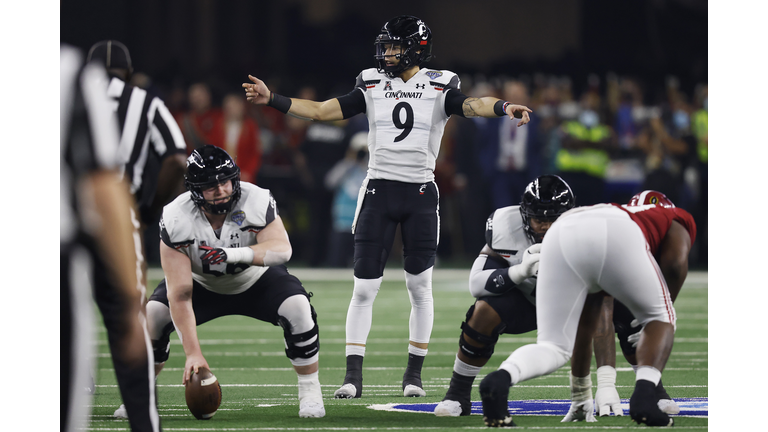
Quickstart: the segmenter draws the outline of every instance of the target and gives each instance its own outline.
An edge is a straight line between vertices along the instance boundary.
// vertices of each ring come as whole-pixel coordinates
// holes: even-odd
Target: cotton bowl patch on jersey
[[[508,402],[510,415],[565,416],[568,412],[571,404],[570,400],[560,399],[562,400],[525,400]],[[708,398],[674,398],[680,409],[680,413],[671,417],[691,417],[708,418]],[[388,404],[369,405],[368,409],[386,411],[424,413],[433,414],[437,403],[392,403]],[[482,402],[477,401],[471,403],[471,415],[482,415]],[[629,416],[629,399],[621,399],[621,405],[625,415]]]
[[[434,80],[435,79],[443,75],[443,73],[439,71],[429,71],[425,73],[427,76]]]
[[[241,226],[246,216],[245,217],[245,212],[241,210],[234,212],[231,216],[231,220],[237,224],[239,226]]]

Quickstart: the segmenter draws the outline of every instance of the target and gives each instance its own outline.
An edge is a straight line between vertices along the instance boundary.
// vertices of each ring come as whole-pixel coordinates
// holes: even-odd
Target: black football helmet
[[[535,243],[541,243],[545,234],[535,233],[530,224],[531,217],[542,221],[554,221],[562,214],[575,206],[575,196],[567,183],[560,177],[556,175],[544,175],[537,178],[527,185],[520,204],[519,209],[523,220],[524,230],[528,238]]]
[[[186,189],[190,192],[193,202],[211,214],[226,214],[241,197],[240,176],[240,169],[226,151],[218,147],[210,145],[206,145],[194,150],[187,159],[187,170],[184,183]],[[211,204],[204,199],[202,191],[225,181],[232,180],[232,190],[231,199],[225,203]]]
[[[416,17],[408,15],[401,15],[385,23],[375,41],[375,57],[376,67],[379,73],[383,73],[392,78],[396,77],[403,71],[413,66],[417,66],[432,59],[432,37],[431,30],[423,21]],[[400,62],[395,66],[386,66],[385,54],[387,44],[401,45],[402,53],[395,56]]]

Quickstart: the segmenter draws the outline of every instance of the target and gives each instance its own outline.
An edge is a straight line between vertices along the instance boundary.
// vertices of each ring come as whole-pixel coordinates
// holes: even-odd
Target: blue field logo
[[[571,400],[524,400],[508,402],[510,414],[515,415],[537,415],[564,416],[568,413],[571,404]],[[674,398],[681,410],[676,416],[708,418],[708,398]],[[437,403],[394,403],[390,404],[372,405],[367,408],[377,410],[404,412],[433,413]],[[482,415],[482,402],[472,402],[471,414],[476,415]],[[629,399],[622,399],[622,408],[625,415],[629,415]]]

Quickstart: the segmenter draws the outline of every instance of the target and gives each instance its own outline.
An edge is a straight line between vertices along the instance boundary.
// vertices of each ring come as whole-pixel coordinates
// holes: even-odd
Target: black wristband
[[[292,100],[290,98],[271,92],[269,101],[267,105],[272,107],[285,114],[287,114],[292,104]]]
[[[511,104],[510,102],[506,101],[498,100],[494,105],[494,113],[498,116],[502,117],[507,115],[506,112],[506,107]]]

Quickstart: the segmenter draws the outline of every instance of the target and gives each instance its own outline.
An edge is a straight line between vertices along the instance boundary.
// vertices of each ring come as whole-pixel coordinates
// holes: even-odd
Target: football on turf
[[[185,390],[185,396],[187,405],[191,413],[199,420],[207,420],[212,418],[221,404],[222,398],[221,388],[217,379],[208,368],[200,367],[198,373],[192,374],[192,376],[187,382]]]

